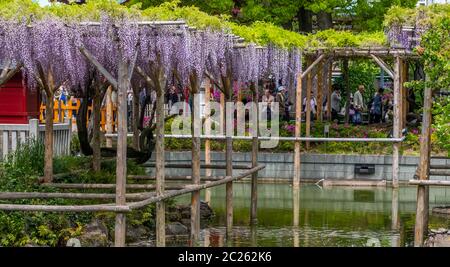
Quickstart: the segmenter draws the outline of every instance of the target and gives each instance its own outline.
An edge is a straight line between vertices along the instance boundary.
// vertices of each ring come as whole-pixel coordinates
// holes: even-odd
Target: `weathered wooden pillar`
[[[408,88],[405,87],[404,83],[408,82],[408,65],[406,60],[402,60],[402,76],[401,85],[402,105],[402,122],[401,127],[404,128],[406,127],[407,118],[408,110],[408,103],[407,99],[408,95]]]
[[[205,78],[205,114],[210,117],[211,109],[210,105],[211,89],[211,82],[209,78]],[[211,140],[207,139],[205,139],[205,164],[207,165],[211,164],[211,155],[210,150]],[[210,135],[211,133],[211,120],[212,119],[208,118],[205,121],[205,135]],[[209,204],[210,204],[211,200],[211,191],[208,187],[205,191],[205,202]],[[212,174],[211,169],[206,168],[205,173],[205,177],[210,177]]]
[[[346,57],[343,61],[343,77],[346,90],[346,100],[345,119],[345,123],[348,124],[350,120],[349,112],[350,104],[350,97],[351,91],[349,81],[349,67],[348,60]]]
[[[106,133],[108,134],[112,134],[113,132],[113,114],[112,95],[112,86],[109,86],[106,93]],[[106,137],[106,147],[111,148],[112,148],[112,137]]]
[[[297,73],[296,99],[296,101],[295,108],[296,106],[295,121],[295,137],[298,138],[301,136],[301,132],[302,110],[302,72]],[[300,160],[301,152],[300,153],[301,146],[301,142],[298,140],[296,140],[294,150],[294,167],[293,188],[300,188],[301,170]]]
[[[191,89],[192,105],[193,110],[191,110],[191,123],[192,145],[192,184],[200,184],[200,164],[201,142],[200,136],[201,134],[200,102],[199,95],[199,82],[197,76],[193,73],[190,78]],[[200,229],[200,191],[198,190],[191,193],[191,245],[196,246],[198,242]]]
[[[313,77],[311,71],[307,74],[307,90],[305,107],[306,113],[306,137],[310,137],[311,125],[311,101],[312,81]],[[306,150],[309,150],[310,146],[310,142],[308,140],[306,143]]]
[[[118,126],[117,149],[116,174],[116,205],[121,206],[126,204],[125,194],[126,194],[127,152],[127,92],[129,87],[128,70],[128,63],[122,60],[119,62],[118,77]],[[115,220],[115,247],[125,247],[126,229],[126,217],[124,213],[117,213]]]
[[[253,115],[249,117],[252,118],[252,123],[251,121],[253,127],[252,132],[253,136],[252,141],[252,168],[257,167],[258,163],[258,149],[259,143],[258,139],[259,131],[258,132],[259,126],[258,127],[259,118],[258,120],[259,114],[259,109],[258,104],[259,94],[256,82],[252,82],[251,84],[253,95],[254,108],[257,110],[253,110]],[[258,176],[258,172],[252,173],[251,196],[251,200],[250,221],[252,225],[257,224],[257,198]]]
[[[165,154],[164,141],[165,117],[164,106],[165,98],[164,89],[163,74],[162,67],[160,67],[159,74],[159,79],[154,82],[158,83],[156,93],[156,141],[155,146],[156,158],[155,156],[156,164],[155,168],[156,184],[156,193],[158,197],[164,194],[165,186]],[[165,201],[161,201],[156,203],[156,246],[161,247],[165,246]]]
[[[232,163],[232,157],[233,143],[232,139],[233,131],[233,123],[234,119],[232,106],[233,104],[232,94],[233,94],[231,83],[231,75],[229,74],[224,80],[224,86],[226,93],[227,102],[225,106],[225,120],[226,130],[225,128],[226,136],[226,176],[230,178],[233,174]],[[226,185],[226,231],[227,241],[231,240],[232,229],[233,225],[233,182],[227,182]]]
[[[225,118],[226,114],[225,109],[225,95],[222,91],[220,94],[220,108],[221,112],[220,121],[221,132],[224,132],[225,130],[224,125],[225,127]]]
[[[318,64],[317,69],[317,115],[316,117],[319,122],[322,122],[323,114],[322,106],[323,98],[323,75],[324,65],[322,61]]]
[[[327,75],[328,75],[327,80],[328,78],[327,87],[327,117],[328,121],[331,121],[332,114],[331,109],[331,103],[332,85],[332,69],[333,61],[331,58],[328,64],[328,68]]]
[[[401,61],[400,57],[396,57],[394,67],[394,103],[393,126],[393,138],[401,138],[401,102],[400,93],[401,87],[400,83],[401,79]],[[392,185],[395,189],[398,187],[399,171],[399,154],[400,142],[394,142],[393,145],[392,170]]]
[[[421,139],[420,146],[419,179],[422,180],[428,180],[429,178],[430,163],[431,143],[431,130],[432,116],[431,112],[432,106],[432,90],[429,86],[425,86],[424,97],[423,115]],[[429,201],[429,187],[424,185],[418,185],[417,198],[416,218],[415,227],[414,246],[418,247],[423,245],[425,233],[428,231]],[[426,80],[429,81],[429,76],[426,74]]]

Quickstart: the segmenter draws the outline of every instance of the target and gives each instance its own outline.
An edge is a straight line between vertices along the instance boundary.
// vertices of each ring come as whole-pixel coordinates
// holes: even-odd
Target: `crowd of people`
[[[359,85],[355,93],[350,95],[350,105],[348,109],[348,113],[350,120],[353,124],[358,125],[363,123],[363,114],[368,114],[368,124],[388,122],[392,121],[393,113],[393,95],[392,90],[387,90],[386,93],[384,88],[379,88],[373,97],[367,102],[365,101],[364,96],[365,89],[364,85]],[[343,107],[341,107],[342,98],[340,90],[337,86],[333,86],[333,91],[331,95],[331,111],[332,121],[336,121],[339,122],[342,117],[345,117],[347,111],[345,103]]]
[[[346,108],[347,102],[343,96],[337,84],[333,84],[330,98],[331,120],[338,123],[344,120],[347,111],[351,123],[358,125],[367,121],[362,118],[368,118],[369,124],[376,123],[391,122],[393,115],[393,95],[392,90],[386,90],[383,88],[379,88],[372,98],[366,101],[365,96],[365,86],[360,84],[354,94],[350,93],[349,109]],[[262,83],[262,88],[263,93],[258,101],[262,103],[262,110],[267,116],[268,121],[272,119],[274,103],[278,103],[280,119],[284,121],[290,121],[292,117],[293,104],[290,99],[290,96],[286,87],[279,80],[279,87],[272,81]],[[165,99],[169,109],[176,103],[182,101],[187,102],[188,105],[192,106],[192,99],[190,99],[188,90],[183,90],[175,85],[170,85],[166,91]],[[310,117],[313,122],[318,117],[318,104],[322,105],[322,110],[327,114],[328,100],[326,94],[322,103],[318,103],[313,91],[310,91]],[[153,103],[156,99],[156,93],[153,91],[149,97],[146,90],[141,90],[139,97],[139,102],[140,106]],[[69,95],[66,89],[61,88],[55,96],[55,99],[64,103],[76,99]],[[133,93],[131,90],[127,92],[127,101],[129,121],[131,120],[132,114]],[[306,117],[307,103],[307,97],[305,96],[302,102],[302,114],[304,118]],[[117,107],[117,93],[113,89],[111,97],[113,106]],[[45,96],[43,100],[45,105]],[[102,103],[105,104],[105,98]]]

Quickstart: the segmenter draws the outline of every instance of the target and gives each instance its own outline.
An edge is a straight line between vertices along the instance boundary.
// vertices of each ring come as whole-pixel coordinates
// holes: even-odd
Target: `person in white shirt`
[[[267,89],[264,91],[264,95],[262,96],[263,108],[263,112],[266,112],[267,114],[267,120],[271,120],[272,110],[272,104],[274,101],[275,100],[273,95],[271,94],[269,89]]]
[[[357,124],[361,124],[362,121],[361,114],[365,109],[366,111],[366,106],[364,102],[363,95],[363,94],[365,90],[364,85],[359,85],[357,90],[354,95],[354,102],[355,114],[353,117],[353,123],[357,125]]]
[[[311,116],[311,120],[313,121],[317,112],[316,111],[317,103],[315,98],[313,94],[313,92],[311,92],[310,104],[311,110],[310,108]],[[306,104],[307,98],[306,96],[303,100],[303,111],[306,115]]]

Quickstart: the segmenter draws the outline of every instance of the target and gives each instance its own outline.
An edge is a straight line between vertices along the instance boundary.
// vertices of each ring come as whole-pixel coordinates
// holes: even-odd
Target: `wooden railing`
[[[76,99],[75,101],[69,100],[66,104],[62,101],[54,100],[54,116],[53,123],[59,123],[64,122],[66,118],[72,121],[73,124],[76,124],[75,119],[81,104],[80,100]],[[105,105],[101,109],[101,131],[106,131],[106,122],[107,110]],[[116,128],[117,122],[117,108],[113,106],[112,109],[113,114],[112,119],[112,127],[114,133]],[[40,111],[40,115],[39,119],[40,123],[45,123],[45,112],[46,106],[41,102]],[[93,110],[93,105],[88,105],[87,119],[89,120]]]
[[[38,119],[31,119],[28,124],[0,124],[1,149],[0,159],[6,157],[10,153],[15,151],[19,145],[25,143],[29,139],[37,139],[44,142],[45,129],[45,125],[40,125]],[[72,130],[70,122],[67,120],[66,122],[54,124],[54,135],[53,140],[54,150],[54,154],[58,156],[61,155],[66,155],[70,154],[70,146]]]

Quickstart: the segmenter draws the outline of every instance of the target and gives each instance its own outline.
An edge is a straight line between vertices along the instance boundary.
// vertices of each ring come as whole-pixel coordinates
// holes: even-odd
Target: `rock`
[[[200,203],[200,214],[201,220],[208,220],[212,217],[214,216],[214,212],[210,206],[206,202],[202,201]]]
[[[67,242],[66,247],[81,247],[81,243],[79,239],[75,238],[70,238]]]
[[[429,231],[435,234],[444,234],[448,232],[450,230],[448,230],[444,228],[438,228],[440,229],[435,230],[437,229],[432,229]]]
[[[168,213],[167,218],[169,219],[167,220],[173,222],[177,221],[180,221],[182,218],[181,214],[177,211],[173,211],[173,212]]]
[[[108,229],[104,223],[98,220],[94,220],[94,221],[90,223],[84,227],[83,232],[79,238],[80,242],[81,242],[81,246],[86,247],[106,247],[110,245],[110,243],[108,237]]]
[[[180,220],[182,221],[180,221],[182,225],[186,226],[189,230],[190,229],[190,225],[191,223],[190,218],[184,219],[186,218],[182,219]]]
[[[444,229],[447,231],[444,233],[433,233],[425,240],[424,245],[424,246],[429,247],[450,247],[450,235],[447,230],[448,229]],[[438,229],[442,232],[444,231],[442,229]]]
[[[215,215],[214,214],[214,213],[210,206],[206,203],[206,202],[202,201],[200,203],[200,216],[201,220],[208,220]],[[188,205],[181,205],[179,206],[178,207],[178,212],[181,216],[181,219],[190,219],[191,213],[190,206]]]
[[[24,247],[44,247],[46,246],[42,246],[34,243],[35,242],[32,242],[25,244]]]
[[[166,225],[166,234],[169,235],[183,235],[188,234],[188,228],[184,225],[179,222],[174,222]]]
[[[150,230],[146,227],[142,225],[133,225],[127,224],[126,235],[126,241],[129,242],[134,242],[141,241],[144,239],[148,239],[149,234]]]
[[[155,242],[151,240],[143,240],[136,242],[127,244],[127,247],[155,247]]]
[[[181,210],[180,214],[182,219],[190,218],[191,210],[190,212],[190,207],[186,206],[184,206],[180,208]]]

